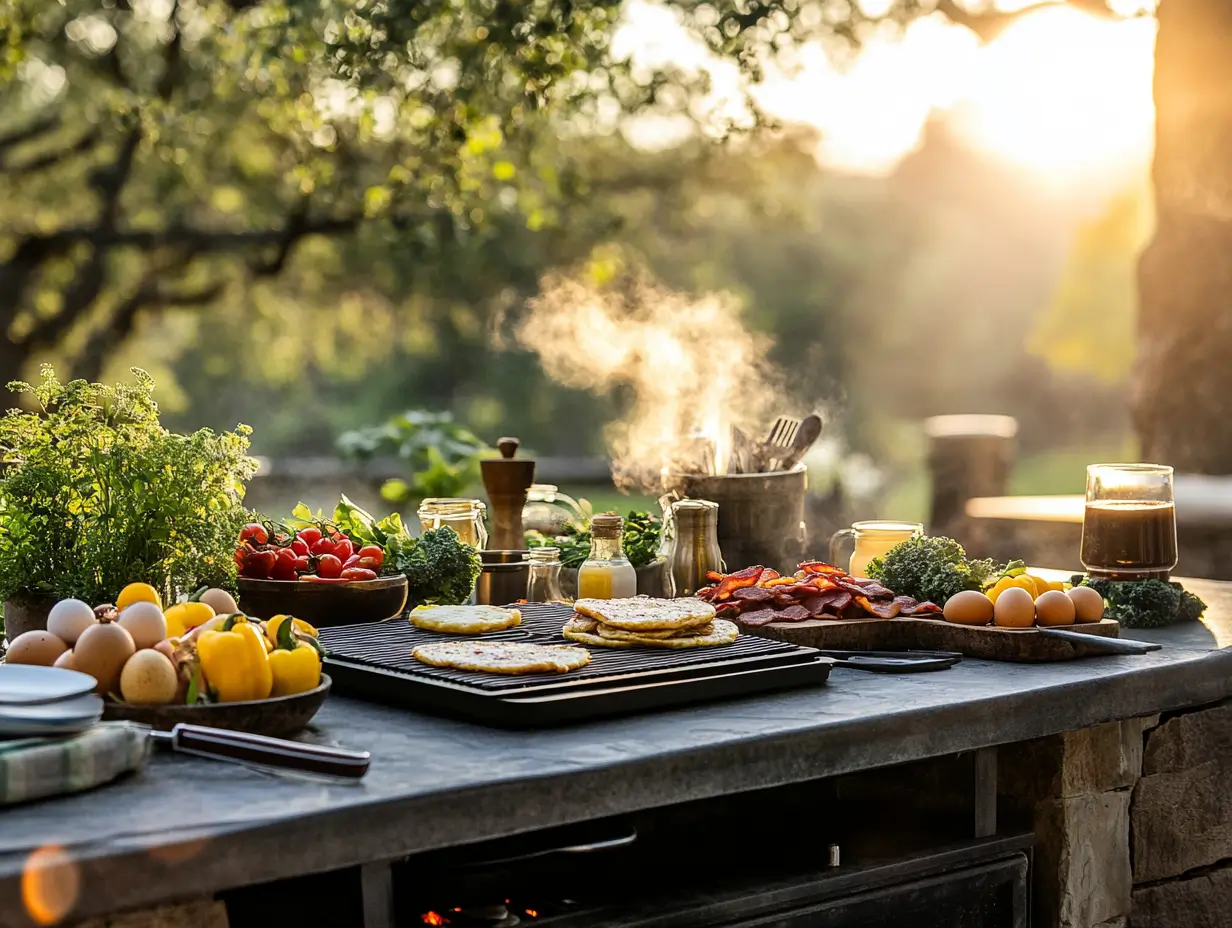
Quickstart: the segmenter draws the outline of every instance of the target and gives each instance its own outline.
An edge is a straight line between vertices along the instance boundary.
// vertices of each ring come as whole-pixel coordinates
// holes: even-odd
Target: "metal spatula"
[[[796,466],[820,436],[823,425],[821,417],[815,414],[811,414],[802,420],[795,434],[791,447],[774,461],[774,469],[782,471],[789,470]]]

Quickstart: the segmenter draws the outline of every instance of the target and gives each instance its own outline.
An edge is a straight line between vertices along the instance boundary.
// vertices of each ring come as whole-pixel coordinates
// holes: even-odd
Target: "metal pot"
[[[27,631],[46,629],[48,613],[60,598],[53,594],[19,592],[4,601],[3,629],[9,642]]]
[[[482,571],[476,583],[475,603],[503,606],[526,598],[529,579],[528,549],[512,549],[508,550],[481,550]]]
[[[708,500],[718,503],[718,542],[727,570],[733,571],[754,565],[770,567],[782,573],[793,572],[804,555],[807,533],[804,521],[804,507],[807,488],[807,471],[801,463],[789,471],[709,476],[705,475],[665,474],[662,479],[664,491],[670,493],[674,491],[684,497]]]

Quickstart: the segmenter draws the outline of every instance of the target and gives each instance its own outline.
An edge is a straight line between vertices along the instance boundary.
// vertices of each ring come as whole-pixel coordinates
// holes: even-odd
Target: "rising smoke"
[[[533,300],[513,332],[520,346],[538,353],[545,372],[560,383],[605,395],[620,390],[632,398],[626,413],[606,431],[616,485],[624,489],[658,492],[662,473],[681,470],[725,472],[733,424],[759,437],[786,397],[783,378],[767,360],[771,339],[745,329],[737,301],[724,294],[689,295],[668,290],[639,275],[626,275],[613,284],[597,287],[574,278],[556,276],[544,279],[541,295]]]

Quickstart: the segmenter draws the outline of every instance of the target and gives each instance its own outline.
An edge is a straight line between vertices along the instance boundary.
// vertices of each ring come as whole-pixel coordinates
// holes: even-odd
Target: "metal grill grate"
[[[813,662],[816,651],[783,642],[743,635],[729,645],[679,650],[640,648],[612,648],[588,647],[592,662],[582,669],[568,674],[547,673],[513,676],[504,676],[429,666],[414,659],[410,651],[418,645],[445,638],[441,633],[418,629],[402,618],[390,621],[319,629],[321,641],[329,655],[329,661],[390,670],[415,678],[424,678],[462,685],[494,694],[591,686],[614,677],[636,674],[654,678],[669,672],[685,670],[726,672],[736,666],[741,669]],[[562,626],[573,613],[570,607],[551,604],[519,604],[523,619],[519,628],[482,635],[483,640],[521,640],[547,644],[575,644],[559,634]],[[480,636],[449,636],[458,640],[470,640]]]

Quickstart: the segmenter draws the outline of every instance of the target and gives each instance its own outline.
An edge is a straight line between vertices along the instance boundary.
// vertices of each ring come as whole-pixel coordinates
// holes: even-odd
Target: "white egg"
[[[138,601],[125,608],[119,615],[118,622],[132,637],[138,649],[151,648],[168,636],[165,616],[158,606],[150,602]]]
[[[97,622],[93,608],[83,601],[75,599],[65,599],[56,603],[48,613],[47,630],[58,637],[71,647],[85,630]]]

